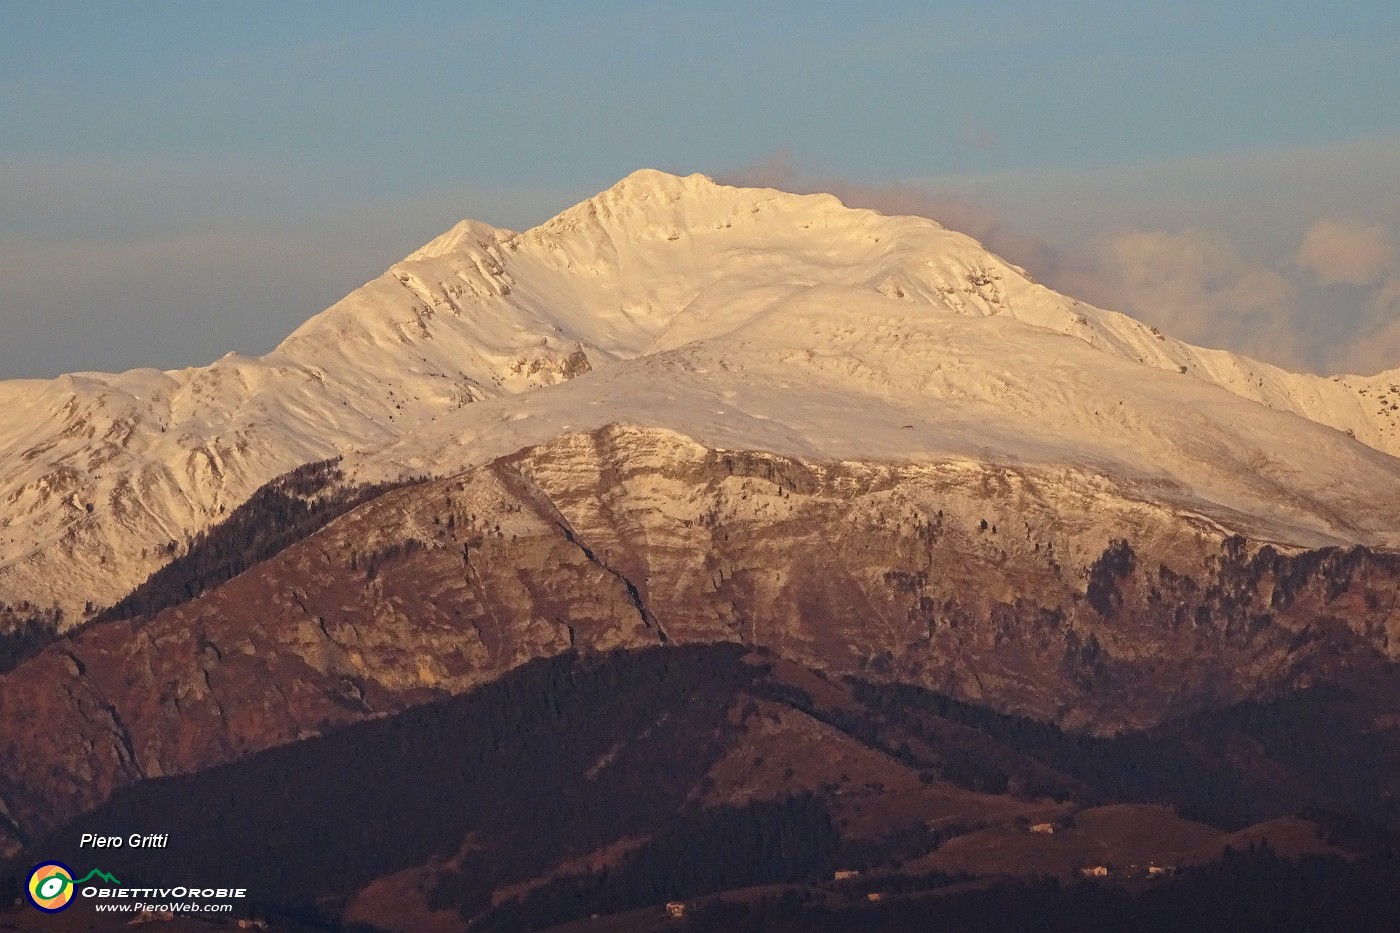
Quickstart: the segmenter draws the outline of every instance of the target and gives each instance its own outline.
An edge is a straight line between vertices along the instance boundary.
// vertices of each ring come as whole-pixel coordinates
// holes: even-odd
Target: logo
[[[57,913],[67,908],[72,902],[77,886],[85,883],[94,877],[100,877],[114,884],[119,884],[115,877],[94,868],[83,878],[75,882],[71,868],[59,862],[45,862],[34,867],[29,875],[26,891],[31,904],[38,910],[49,913]]]
[[[27,891],[28,897],[35,908],[48,913],[56,913],[68,908],[74,896],[74,885],[71,869],[61,863],[48,861],[37,866],[31,872],[28,880]]]

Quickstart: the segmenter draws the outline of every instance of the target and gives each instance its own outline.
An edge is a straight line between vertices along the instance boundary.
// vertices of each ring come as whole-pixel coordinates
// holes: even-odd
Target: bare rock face
[[[812,667],[910,683],[1071,727],[1106,731],[1145,726],[1210,703],[1242,699],[1400,657],[1400,557],[1359,549],[1281,553],[1155,503],[1142,491],[1086,473],[955,462],[935,464],[809,463],[762,453],[710,450],[671,432],[614,427],[565,438],[462,474],[388,492],[204,596],[145,620],[100,624],[57,644],[0,679],[0,855],[98,805],[119,788],[143,778],[192,772],[357,721],[477,687],[530,659],[570,651],[722,640],[760,645]]]

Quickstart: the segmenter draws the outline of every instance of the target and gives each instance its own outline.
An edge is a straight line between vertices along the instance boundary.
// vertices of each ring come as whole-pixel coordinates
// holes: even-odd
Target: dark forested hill
[[[1354,694],[1325,689],[1244,705],[1120,738],[1087,738],[915,689],[838,681],[740,646],[722,644],[557,657],[530,663],[481,690],[265,752],[195,775],[144,781],[117,793],[107,805],[31,846],[11,867],[11,885],[28,862],[47,857],[86,867],[94,852],[77,847],[81,833],[164,832],[170,847],[103,853],[103,866],[129,884],[245,885],[255,894],[255,911],[303,923],[369,922],[392,915],[474,922],[473,930],[519,930],[652,908],[671,900],[704,901],[700,929],[746,929],[768,910],[797,910],[816,929],[905,929],[909,909],[861,904],[867,891],[913,898],[986,872],[981,862],[919,867],[953,839],[1002,838],[1005,855],[996,872],[1031,877],[1053,869],[1024,844],[1084,846],[1121,870],[1148,851],[1159,863],[1185,866],[1219,859],[1244,824],[1302,812],[1313,816],[1306,851],[1368,854],[1367,867],[1281,861],[1251,868],[1283,886],[1323,883],[1345,891],[1390,857],[1391,748],[1348,718]],[[1099,891],[1008,887],[1006,903],[1025,910],[1038,897],[1065,919],[1104,909],[1125,917],[1149,903]],[[712,898],[766,884],[809,892],[761,910]],[[986,907],[969,895],[938,902],[952,917],[974,918]],[[1188,875],[1173,883],[1221,892],[1229,889],[1219,875]],[[1325,741],[1284,738],[1325,724]],[[836,869],[859,870],[861,880],[832,886]],[[1057,825],[1059,836],[1031,834],[1030,824]],[[1343,781],[1330,766],[1343,759],[1355,770]],[[1255,757],[1226,754],[1247,741]],[[1104,807],[1125,801],[1162,808]]]

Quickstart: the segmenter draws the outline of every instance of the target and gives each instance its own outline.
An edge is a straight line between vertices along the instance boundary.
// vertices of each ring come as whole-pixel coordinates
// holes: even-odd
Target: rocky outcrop
[[[387,492],[209,593],[150,619],[103,623],[55,644],[0,680],[0,848],[11,854],[24,837],[55,827],[138,779],[195,771],[349,723],[472,689],[531,659],[570,650],[727,641],[759,645],[814,668],[912,684],[1071,727],[1108,731],[1144,726],[1206,705],[1254,696],[1400,657],[1400,557],[1359,548],[1284,553],[1148,500],[1140,490],[1085,473],[950,462],[930,464],[812,463],[762,453],[710,450],[671,432],[612,427],[526,451],[460,475]]]

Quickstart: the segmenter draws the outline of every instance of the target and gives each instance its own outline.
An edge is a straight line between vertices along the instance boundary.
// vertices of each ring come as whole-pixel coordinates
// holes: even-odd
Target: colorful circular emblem
[[[56,913],[66,909],[74,898],[75,890],[71,869],[62,863],[54,862],[46,862],[35,866],[28,877],[27,894],[30,901],[35,908],[48,913]]]

